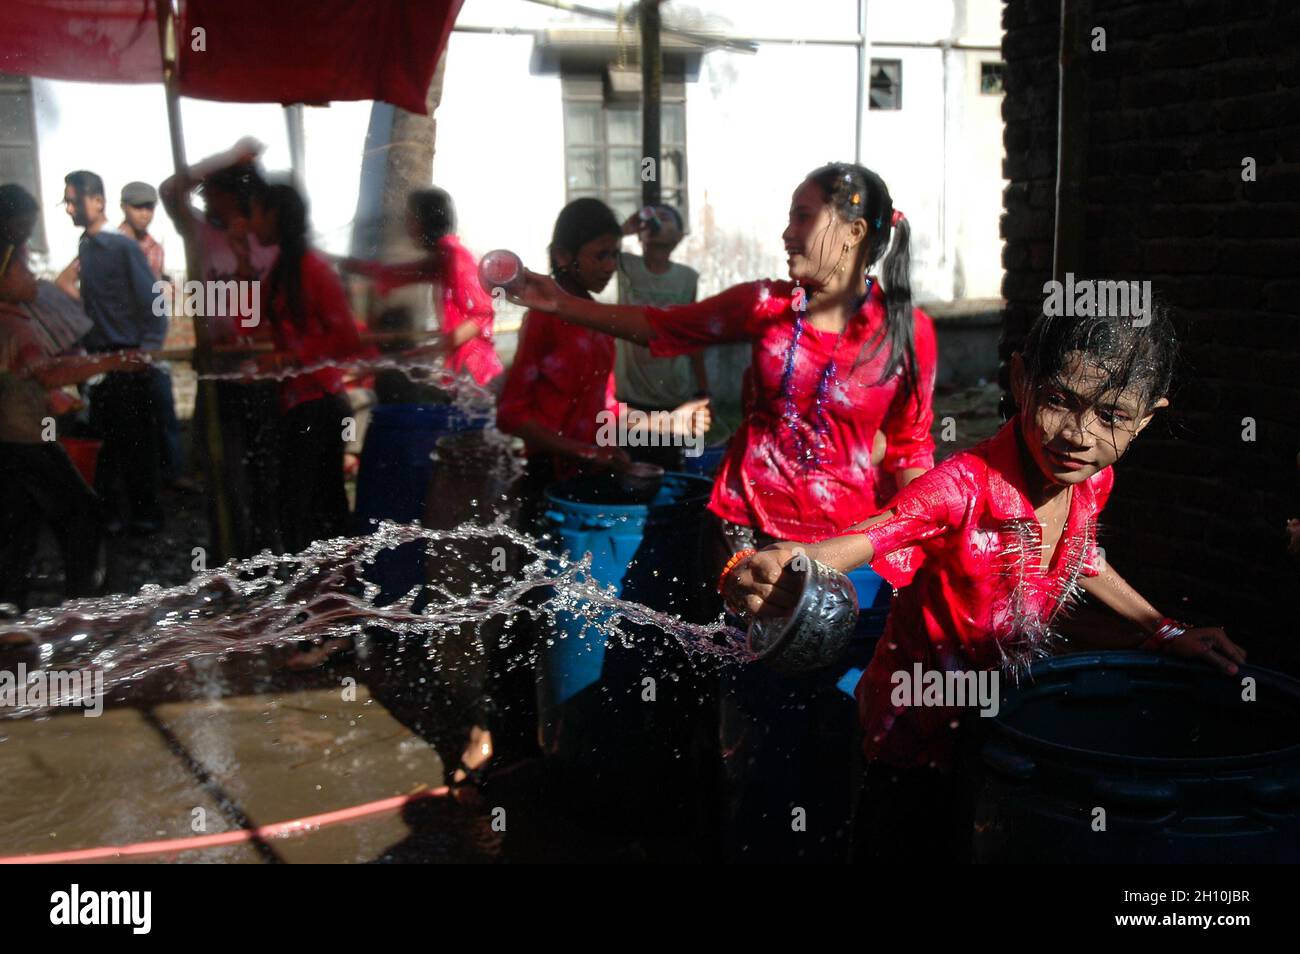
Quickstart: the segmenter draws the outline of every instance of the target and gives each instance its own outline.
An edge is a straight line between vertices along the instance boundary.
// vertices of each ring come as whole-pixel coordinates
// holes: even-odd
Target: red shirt
[[[1027,661],[1047,654],[1055,637],[1050,626],[1076,593],[1079,574],[1095,576],[1101,566],[1096,547],[1096,520],[1113,487],[1113,469],[1107,468],[1073,487],[1066,525],[1046,571],[1041,569],[1042,530],[1024,488],[1016,417],[993,437],[949,459],[911,482],[889,504],[894,516],[861,531],[875,546],[874,570],[900,590],[892,603],[885,631],[857,688],[866,757],[902,766],[947,765],[955,734],[952,723],[965,713],[953,708],[893,705],[894,672],[910,673],[918,661],[926,672],[1002,669],[1006,678],[1019,678]]]
[[[308,251],[302,259],[302,307],[305,319],[303,329],[296,326],[289,314],[286,296],[281,290],[271,302],[271,328],[277,350],[293,353],[304,368],[327,361],[344,361],[358,355],[361,350],[359,335],[342,283],[329,263],[316,252]],[[343,368],[330,367],[288,377],[281,383],[281,410],[289,410],[300,403],[343,392],[345,373]]]
[[[142,252],[145,256],[153,276],[157,279],[161,278],[164,270],[164,247],[146,232],[144,237],[140,239],[135,239],[135,232],[127,222],[123,221],[118,228],[119,232],[137,241]]]
[[[494,313],[492,300],[478,282],[477,265],[471,253],[461,245],[455,235],[448,235],[438,240],[436,253],[425,260],[393,265],[358,263],[354,266],[360,272],[376,279],[376,288],[380,295],[385,295],[394,288],[418,282],[432,283],[441,290],[442,333],[449,335],[467,320],[478,327],[478,333],[448,354],[447,365],[454,372],[466,371],[478,385],[484,385],[503,372],[504,368],[493,346]]]
[[[531,310],[524,317],[515,357],[504,384],[497,411],[498,428],[508,433],[515,432],[522,423],[532,421],[557,434],[594,446],[602,410],[618,415],[614,381],[615,339],[605,334],[567,323],[552,314]],[[575,470],[567,461],[556,461],[557,476],[568,476]]]
[[[709,510],[726,520],[755,528],[780,539],[810,543],[841,532],[876,512],[875,489],[877,473],[870,460],[875,432],[884,431],[889,447],[881,468],[889,472],[933,466],[931,397],[935,378],[936,350],[932,322],[921,310],[914,311],[914,333],[918,378],[916,394],[903,393],[901,372],[878,384],[887,356],[887,346],[865,361],[858,361],[865,342],[869,353],[885,320],[884,297],[878,285],[841,335],[815,329],[805,321],[789,382],[798,421],[782,420],[787,408],[781,385],[794,334],[793,282],[760,281],[734,287],[702,302],[646,312],[655,333],[649,348],[655,356],[678,355],[724,341],[753,340],[753,358],[743,383],[744,421],[729,443],[729,450],[714,485]],[[824,407],[824,434],[819,436],[813,419],[818,386],[829,361],[836,363]],[[819,463],[811,464],[799,459],[800,449],[824,440]]]

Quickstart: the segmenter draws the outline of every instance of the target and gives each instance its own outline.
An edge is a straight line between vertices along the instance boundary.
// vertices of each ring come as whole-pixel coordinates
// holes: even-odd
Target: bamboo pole
[[[642,160],[651,159],[653,173],[648,179],[642,174],[642,206],[658,205],[661,201],[662,156],[661,144],[662,55],[661,50],[659,0],[641,0],[639,5],[640,47],[642,78],[642,104],[643,120],[642,143]]]
[[[234,556],[234,538],[232,516],[226,483],[221,477],[224,458],[221,423],[215,381],[200,380],[202,423],[207,445],[207,490],[214,502],[214,524],[211,528],[217,563]],[[155,0],[173,164],[178,181],[183,180],[189,170],[185,154],[176,71],[178,52],[176,29],[176,11],[170,0]],[[185,246],[188,279],[202,280],[201,253],[195,240],[188,215],[180,215],[175,223]],[[201,373],[210,369],[212,349],[207,326],[201,320],[194,323],[196,346],[193,353],[194,365]]]

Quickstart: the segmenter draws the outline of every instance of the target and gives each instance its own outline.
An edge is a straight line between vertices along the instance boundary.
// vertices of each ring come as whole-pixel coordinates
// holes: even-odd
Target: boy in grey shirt
[[[624,234],[638,234],[644,256],[623,254],[618,279],[618,303],[664,307],[695,302],[699,275],[690,267],[671,261],[671,255],[684,236],[681,215],[670,205],[649,206],[629,218],[623,225]],[[708,397],[708,383],[702,352],[670,358],[653,357],[647,347],[622,340],[617,341],[615,380],[618,400],[641,412],[670,411],[695,397]],[[671,470],[681,470],[682,450],[678,447],[628,447],[632,458],[654,463]]]

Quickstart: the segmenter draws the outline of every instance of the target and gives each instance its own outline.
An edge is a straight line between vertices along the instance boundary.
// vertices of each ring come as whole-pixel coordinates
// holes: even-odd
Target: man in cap
[[[196,487],[184,474],[180,423],[176,413],[170,367],[164,362],[156,362],[151,384],[159,416],[163,479],[175,489],[192,490]],[[153,219],[159,195],[151,184],[134,180],[122,188],[120,206],[125,218],[117,230],[137,242],[155,278],[165,282],[169,280],[164,273],[164,248],[148,231]]]
[[[133,181],[124,186],[121,192],[121,209],[124,215],[124,220],[119,227],[118,231],[137,241],[155,279],[163,279],[164,263],[164,248],[147,232],[153,219],[158,197],[157,192],[153,186],[145,182]]]

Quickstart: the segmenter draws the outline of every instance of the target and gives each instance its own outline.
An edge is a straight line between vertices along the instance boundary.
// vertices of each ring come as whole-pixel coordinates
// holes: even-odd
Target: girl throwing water
[[[878,502],[934,465],[931,431],[936,352],[932,321],[912,306],[909,276],[909,228],[880,176],[860,166],[838,162],[814,170],[795,188],[783,237],[791,280],[747,282],[696,304],[667,308],[607,305],[575,297],[548,279],[530,273],[520,298],[536,312],[551,312],[565,321],[649,346],[655,356],[679,355],[722,342],[750,341],[754,352],[743,390],[745,416],[716,478],[703,531],[704,577],[713,582],[737,552],[782,540],[809,543],[843,532],[875,511]],[[852,735],[852,714],[829,671],[804,679],[785,679],[751,668],[723,676],[719,718],[728,783],[727,850],[732,858],[788,860],[822,849],[833,851],[838,831],[848,833],[852,744],[838,745],[827,725]],[[805,838],[790,827],[791,805],[804,806],[826,837]]]
[[[426,254],[421,258],[403,263],[388,265],[349,258],[340,262],[341,270],[363,274],[376,280],[377,290],[381,296],[396,288],[415,283],[431,283],[440,304],[440,324],[443,338],[433,351],[445,355],[448,368],[455,372],[466,372],[480,386],[488,385],[501,375],[504,368],[493,346],[494,311],[491,300],[477,280],[477,265],[472,255],[457,239],[455,208],[450,195],[442,189],[431,188],[412,192],[408,199],[406,229],[413,242]]]
[[[752,341],[753,362],[745,384],[745,419],[730,444],[709,502],[711,549],[717,571],[735,550],[778,540],[812,542],[842,531],[870,515],[882,471],[903,486],[933,465],[931,398],[935,371],[935,341],[930,319],[912,307],[909,277],[909,228],[879,176],[860,166],[834,163],[815,170],[794,190],[784,237],[791,281],[758,281],[739,285],[698,303],[668,308],[609,305],[576,295],[553,280],[530,272],[518,299],[537,313],[551,313],[569,323],[648,346],[656,356],[680,355],[721,342]],[[876,432],[883,432],[886,448],[879,470],[871,461]],[[878,264],[880,277],[868,274]]]
[[[947,460],[903,489],[882,514],[849,532],[801,549],[807,557],[843,571],[868,563],[900,591],[890,610],[886,631],[857,689],[867,771],[857,822],[860,857],[893,860],[962,860],[970,842],[969,820],[962,824],[950,769],[963,712],[894,696],[895,674],[923,671],[1002,670],[1015,678],[1055,648],[1054,622],[1081,590],[1145,631],[1140,647],[1207,662],[1233,675],[1246,654],[1217,627],[1196,627],[1165,617],[1099,557],[1095,525],[1115,482],[1112,468],[1167,400],[1176,345],[1171,322],[1158,312],[1145,327],[1123,317],[1039,318],[1012,364],[1012,391],[1019,410],[994,437]],[[782,543],[743,559],[722,581],[729,605],[749,614],[783,614],[793,606],[799,584],[794,544]]]

